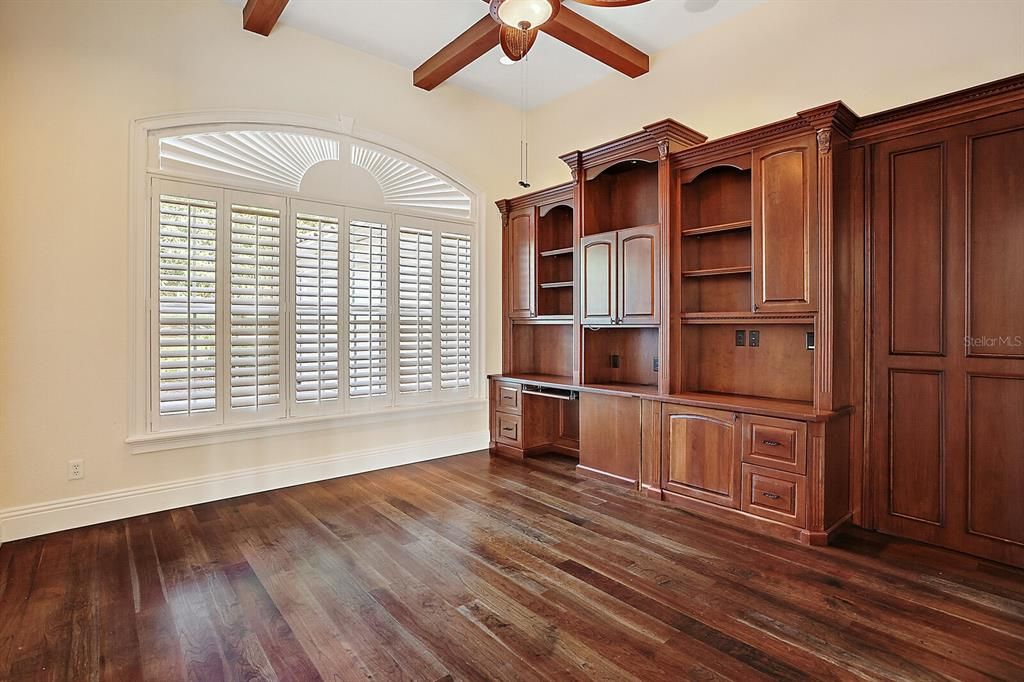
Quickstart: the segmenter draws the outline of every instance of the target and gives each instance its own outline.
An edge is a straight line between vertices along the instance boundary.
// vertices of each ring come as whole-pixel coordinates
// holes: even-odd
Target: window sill
[[[452,414],[484,409],[488,403],[484,398],[459,401],[389,408],[369,412],[337,415],[280,419],[269,421],[180,430],[131,436],[126,441],[130,454],[141,454],[176,449],[219,444],[245,440],[324,430],[346,426],[383,423],[412,418]]]

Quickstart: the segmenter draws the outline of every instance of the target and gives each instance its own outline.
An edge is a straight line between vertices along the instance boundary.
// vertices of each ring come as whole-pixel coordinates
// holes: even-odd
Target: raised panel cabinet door
[[[620,323],[633,324],[658,324],[659,273],[658,226],[645,226],[618,231],[618,318]]]
[[[1019,495],[1024,486],[1024,317],[1022,313],[1024,236],[1024,110],[875,143],[872,147],[871,353],[873,382],[869,491],[876,529],[1024,567],[1024,516]]]
[[[740,472],[740,430],[737,413],[664,404],[662,414],[662,477],[665,490],[732,508],[738,508],[740,504],[741,483]]]
[[[509,318],[528,318],[536,316],[536,223],[535,208],[529,207],[509,213],[506,244],[508,264],[508,276],[507,289]]]
[[[616,279],[617,275],[616,258],[617,242],[615,233],[603,233],[582,238],[580,243],[581,263],[581,320],[584,325],[611,325],[617,320]]]
[[[581,393],[579,403],[579,466],[602,477],[634,486],[638,485],[640,473],[641,449],[641,400],[637,398],[593,393]]]
[[[817,224],[817,159],[815,138],[811,135],[759,148],[754,151],[752,174],[753,191],[752,222],[752,299],[755,312],[807,312],[816,310]]]

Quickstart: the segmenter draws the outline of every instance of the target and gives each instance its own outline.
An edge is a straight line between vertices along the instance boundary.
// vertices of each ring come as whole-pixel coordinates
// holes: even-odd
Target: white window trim
[[[128,319],[129,363],[128,430],[126,441],[129,451],[134,454],[343,427],[347,425],[382,423],[413,418],[481,410],[485,404],[484,338],[482,261],[486,250],[486,236],[481,224],[481,207],[486,203],[483,193],[460,181],[439,162],[390,138],[363,131],[357,136],[352,134],[352,120],[342,117],[337,121],[294,114],[242,111],[162,115],[136,120],[131,125],[128,239],[129,304]],[[397,226],[401,219],[450,224],[453,231],[472,235],[471,385],[446,401],[414,404],[398,399],[396,362],[389,361],[389,397],[387,406],[373,405],[366,411],[349,411],[324,415],[301,416],[294,413],[284,417],[156,432],[151,425],[151,399],[153,387],[150,289],[153,281],[156,251],[153,242],[151,187],[157,179],[204,185],[223,192],[226,202],[218,216],[220,221],[229,218],[231,196],[248,193],[282,197],[288,211],[282,214],[282,224],[294,221],[295,204],[312,201],[338,206],[335,201],[287,191],[267,191],[266,185],[213,182],[205,178],[162,172],[150,164],[152,139],[188,128],[236,127],[248,125],[310,130],[329,135],[344,135],[350,139],[388,149],[423,166],[465,189],[473,202],[468,220],[388,206],[347,206],[356,213],[377,212],[389,213],[389,252],[397,255]],[[293,381],[290,361],[281,385],[291,401]],[[293,225],[282,236],[283,258],[290,257],[292,245],[283,243],[293,235]],[[281,350],[293,353],[291,336]],[[397,276],[389,277],[389,289],[397,285]],[[397,326],[397,310],[392,311],[391,323]],[[286,289],[290,296],[291,282]]]

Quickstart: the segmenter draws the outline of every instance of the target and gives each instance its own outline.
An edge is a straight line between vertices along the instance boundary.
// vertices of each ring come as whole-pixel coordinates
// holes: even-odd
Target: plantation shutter
[[[217,241],[220,192],[178,183],[154,183],[155,221],[157,225],[157,293],[155,342],[157,346],[156,410],[154,416],[162,422],[172,422],[186,417],[189,424],[215,422],[218,417],[217,380]]]
[[[440,387],[442,391],[466,388],[471,386],[471,243],[469,235],[446,232],[440,234]]]
[[[399,393],[406,394],[431,392],[433,387],[434,343],[434,267],[434,235],[430,230],[402,227],[399,231],[399,361],[398,375]]]
[[[230,380],[232,413],[252,413],[265,417],[283,414],[281,395],[281,217],[283,202],[274,197],[246,196],[231,196],[230,245]],[[243,204],[235,203],[236,199],[248,200]]]
[[[313,407],[337,405],[339,398],[339,342],[340,220],[335,216],[298,212],[295,218],[295,311],[294,320],[295,400],[301,406],[305,404]]]
[[[388,294],[387,279],[388,262],[387,253],[387,221],[349,220],[348,248],[349,288],[348,360],[349,370],[349,397],[359,399],[386,395],[388,390],[387,343]]]

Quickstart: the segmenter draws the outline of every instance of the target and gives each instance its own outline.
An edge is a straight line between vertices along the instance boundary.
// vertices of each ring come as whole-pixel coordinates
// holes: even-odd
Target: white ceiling
[[[291,0],[280,19],[281,23],[312,33],[403,66],[411,71],[487,13],[487,4],[479,0]],[[610,8],[586,6],[567,0],[565,5],[651,55],[713,25],[747,10],[764,0],[655,0],[632,7]],[[578,89],[609,74],[627,78],[599,62],[541,32],[529,55],[528,78],[529,108],[534,107]],[[520,106],[521,65],[506,66],[499,63],[501,49],[495,48],[455,75],[449,82],[516,107]],[[657,68],[656,60],[652,59],[652,70]]]

